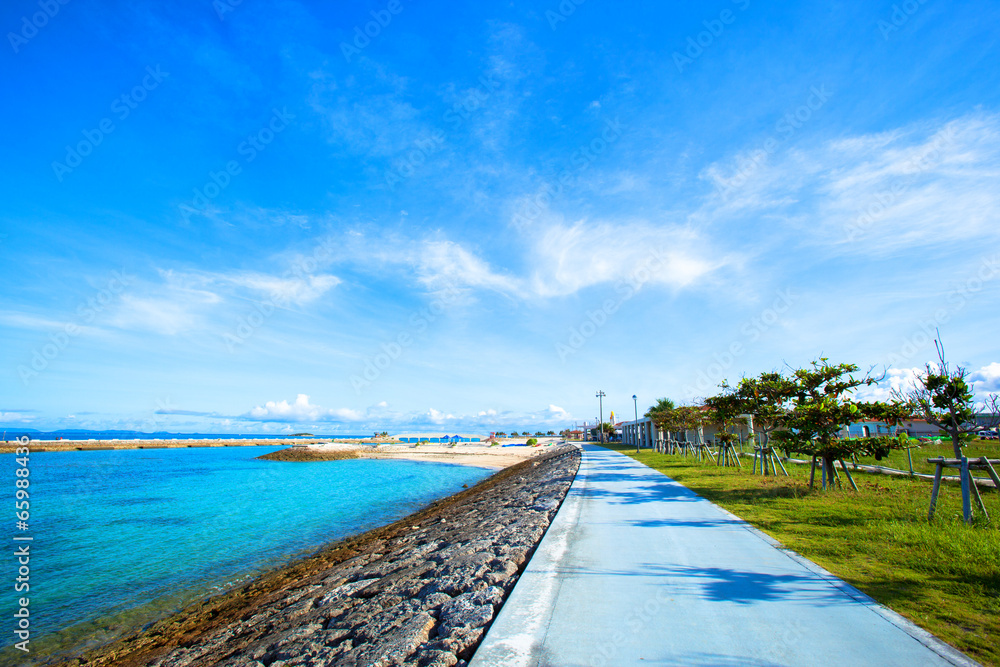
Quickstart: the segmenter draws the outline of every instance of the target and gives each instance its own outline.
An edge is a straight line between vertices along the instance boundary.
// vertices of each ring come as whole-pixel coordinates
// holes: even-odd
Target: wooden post
[[[785,476],[789,476],[780,459],[776,454],[775,457],[775,461],[781,469]]]
[[[970,470],[969,477],[970,475],[970,486],[978,505],[987,521],[991,520],[990,519],[988,512],[983,502],[976,482]]]
[[[935,512],[936,504],[940,488],[943,469],[943,461],[937,461],[936,470],[932,488],[932,493],[928,517],[928,522],[932,521]]]
[[[858,488],[850,472],[846,466],[843,460],[840,460],[840,464],[846,475],[851,485],[855,491],[858,491]]]
[[[979,460],[985,467],[986,470],[993,481],[998,491],[1000,491],[1000,478],[987,457],[983,457]]]
[[[971,524],[972,520],[971,495],[969,485],[970,477],[967,457],[963,455],[960,460],[961,461],[960,470],[960,474],[963,514],[964,520],[967,524]]]
[[[913,477],[914,475],[913,464],[912,459],[911,448],[908,446],[906,450],[908,459],[910,476]]]

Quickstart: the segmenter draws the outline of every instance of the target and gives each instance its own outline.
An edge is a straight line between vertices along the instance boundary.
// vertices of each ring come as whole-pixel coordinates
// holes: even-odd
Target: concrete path
[[[769,537],[666,477],[626,456],[597,447],[586,446],[579,474],[554,521],[471,662],[472,667],[612,665],[811,665],[973,665],[972,661],[809,561],[779,547]]]

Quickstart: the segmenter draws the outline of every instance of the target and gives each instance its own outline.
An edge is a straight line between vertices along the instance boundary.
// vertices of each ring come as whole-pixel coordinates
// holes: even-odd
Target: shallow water
[[[192,601],[220,591],[332,541],[388,523],[489,476],[490,470],[452,465],[394,460],[353,460],[306,463],[258,461],[254,458],[277,448],[255,447],[61,452],[39,452],[30,457],[31,514],[28,532],[15,531],[13,499],[10,503],[8,535],[31,536],[30,605],[33,655],[99,644],[128,629],[135,629]],[[0,474],[14,493],[14,455],[1,455]],[[3,617],[11,619],[19,597],[10,589],[0,600]],[[17,575],[15,559],[8,558],[4,568],[11,583]],[[25,659],[5,642],[3,657]]]

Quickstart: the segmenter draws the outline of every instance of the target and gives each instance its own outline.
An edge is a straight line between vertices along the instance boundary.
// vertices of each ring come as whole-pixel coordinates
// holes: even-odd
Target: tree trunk
[[[829,488],[834,488],[836,478],[834,474],[834,460],[832,456],[823,455],[823,464],[827,471],[827,480]]]

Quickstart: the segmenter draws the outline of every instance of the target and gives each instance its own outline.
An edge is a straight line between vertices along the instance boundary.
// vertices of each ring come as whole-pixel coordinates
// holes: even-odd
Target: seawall
[[[194,605],[130,637],[64,665],[112,665],[293,667],[309,665],[393,665],[451,667],[468,661],[556,513],[579,467],[580,450],[570,445],[507,468],[470,489],[440,501],[394,524],[336,543],[313,556],[266,575],[239,589]]]

